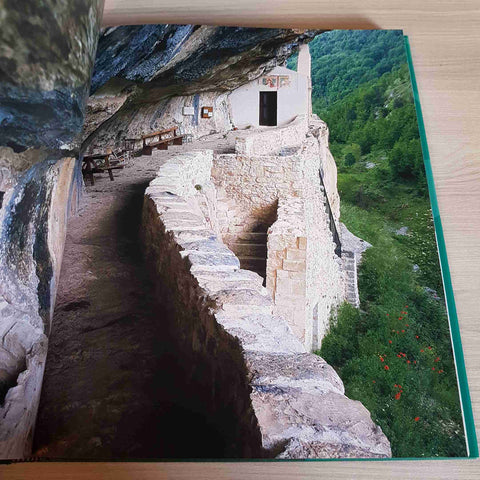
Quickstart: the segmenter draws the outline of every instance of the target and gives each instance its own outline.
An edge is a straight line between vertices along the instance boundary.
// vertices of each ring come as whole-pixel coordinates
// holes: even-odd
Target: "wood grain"
[[[480,422],[480,322],[478,310],[480,281],[480,1],[406,0],[379,1],[367,0],[264,0],[260,3],[255,0],[105,0],[104,25],[155,23],[180,23],[329,28],[400,28],[409,36],[420,95],[451,272],[478,435]],[[364,479],[480,479],[480,460],[438,460],[420,461],[394,460],[388,461],[267,462],[217,463],[96,463],[18,464],[0,467],[0,477],[11,479],[125,479],[188,479],[246,478],[283,480],[295,478]]]

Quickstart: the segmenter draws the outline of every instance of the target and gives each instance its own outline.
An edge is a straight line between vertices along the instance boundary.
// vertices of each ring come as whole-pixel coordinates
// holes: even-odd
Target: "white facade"
[[[266,75],[240,87],[230,93],[229,98],[233,126],[241,129],[250,126],[260,126],[260,92],[277,92],[277,100],[276,125],[280,126],[288,124],[298,115],[308,115],[310,110],[309,91],[310,78],[285,67],[276,67]]]

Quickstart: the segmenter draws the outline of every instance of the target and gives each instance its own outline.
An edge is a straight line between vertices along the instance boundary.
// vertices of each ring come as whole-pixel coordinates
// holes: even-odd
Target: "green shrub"
[[[355,157],[352,153],[348,152],[345,156],[344,158],[344,162],[346,166],[352,166],[356,161]]]
[[[347,396],[361,401],[370,412],[374,421],[379,424],[391,443],[393,456],[398,457],[461,456],[466,454],[460,407],[446,313],[442,303],[434,299],[417,286],[408,267],[408,262],[386,241],[382,248],[371,248],[365,253],[360,271],[359,284],[363,310],[358,310],[347,304],[341,305],[318,353],[336,368],[345,385]]]

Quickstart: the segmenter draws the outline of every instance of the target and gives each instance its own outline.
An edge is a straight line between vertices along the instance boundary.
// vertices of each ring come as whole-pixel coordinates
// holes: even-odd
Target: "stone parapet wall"
[[[257,128],[254,132],[247,130],[239,132],[235,144],[235,150],[238,155],[254,156],[271,155],[278,154],[285,150],[294,148],[300,145],[307,132],[308,126],[308,118],[304,115],[299,115],[291,122],[285,126],[275,127]]]
[[[307,239],[306,304],[306,313],[305,344],[309,350],[319,349],[323,338],[327,333],[332,315],[340,303],[345,300],[345,290],[344,277],[342,273],[342,261],[335,253],[335,245],[330,228],[326,207],[326,200],[325,193],[318,183],[312,186],[312,194],[308,196],[308,201],[305,202],[305,212]]]
[[[237,257],[214,235],[198,201],[203,195],[185,186],[183,171],[196,162],[208,167],[208,154],[200,153],[196,156],[169,159],[145,193],[142,234],[148,266],[159,298],[164,298],[171,307],[171,322],[181,348],[193,372],[200,368],[202,391],[196,391],[197,399],[212,422],[219,421],[229,440],[227,454],[236,457],[318,458],[387,457],[391,455],[388,441],[362,405],[345,397],[343,385],[336,372],[318,356],[306,353],[305,348],[292,332],[285,320],[273,313],[274,307],[270,294],[261,284],[261,278],[253,272],[240,269]],[[198,184],[197,179],[191,178],[189,183]]]

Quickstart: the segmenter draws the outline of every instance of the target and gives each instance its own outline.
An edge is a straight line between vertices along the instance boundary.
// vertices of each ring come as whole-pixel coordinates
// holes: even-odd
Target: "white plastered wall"
[[[308,115],[309,108],[309,85],[307,77],[285,67],[276,67],[264,76],[240,87],[230,93],[229,98],[232,122],[234,126],[241,129],[250,126],[259,126],[259,92],[266,91],[277,91],[277,126],[285,125],[290,122],[298,115]],[[289,85],[269,87],[263,84],[262,79],[266,76],[276,76],[289,77]]]

